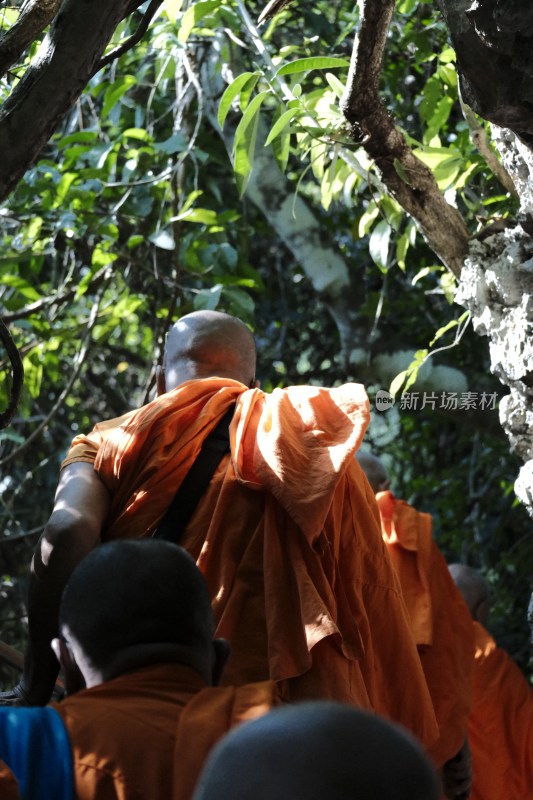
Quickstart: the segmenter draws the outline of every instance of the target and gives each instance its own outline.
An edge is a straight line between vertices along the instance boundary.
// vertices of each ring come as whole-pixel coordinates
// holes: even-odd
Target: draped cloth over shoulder
[[[425,741],[436,738],[435,719],[408,624],[401,594],[381,537],[376,504],[354,456],[369,422],[369,403],[363,387],[352,383],[332,390],[306,386],[273,391],[270,395],[231,380],[215,378],[188,382],[125,417],[96,427],[91,435],[76,438],[64,464],[79,460],[91,461],[111,496],[111,509],[102,539],[148,536],[153,532],[206,438],[232,403],[236,408],[230,431],[231,454],[222,459],[180,542],[193,555],[208,582],[219,635],[231,640],[232,652],[223,681],[235,685],[271,678],[280,684],[285,699],[321,697],[344,700],[375,709],[399,721]],[[401,674],[410,675],[407,694]]]
[[[412,632],[418,649],[439,725],[440,737],[429,750],[439,768],[456,754],[464,742],[467,722],[472,702],[471,685],[473,666],[473,628],[469,611],[451,577],[445,561],[432,536],[432,515],[418,511],[405,502],[396,498],[389,490],[376,496],[382,522],[382,533],[401,585],[409,615]]]
[[[500,648],[481,624],[474,622],[476,648],[473,687],[473,706],[468,725],[468,733],[472,754],[473,774],[471,800],[531,800],[533,796],[533,690],[518,667],[504,650]]]
[[[210,687],[192,668],[176,663],[161,663],[128,673],[68,697],[54,707],[62,718],[72,743],[76,796],[77,800],[116,800],[122,798],[129,800],[190,800],[205,760],[214,744],[234,725],[265,713],[277,704],[274,684],[269,682],[233,687]],[[47,800],[55,796],[49,793]]]

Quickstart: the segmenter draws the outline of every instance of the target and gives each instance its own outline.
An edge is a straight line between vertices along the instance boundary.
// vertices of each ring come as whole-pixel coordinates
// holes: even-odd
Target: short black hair
[[[356,798],[374,800],[437,800],[440,794],[436,772],[420,744],[400,726],[350,705],[327,701],[315,701],[278,708],[259,718],[238,726],[219,742],[210,755],[194,796],[195,800],[274,800],[278,798],[307,798],[311,800],[352,800]]]
[[[208,589],[204,579],[191,556],[181,547],[163,540],[145,539],[141,540],[118,540],[99,546],[83,559],[69,579],[63,593],[59,615],[60,630],[65,625],[78,642],[93,665],[100,668],[105,667],[120,649],[134,645],[167,643],[202,647],[211,643],[214,633],[214,625]]]

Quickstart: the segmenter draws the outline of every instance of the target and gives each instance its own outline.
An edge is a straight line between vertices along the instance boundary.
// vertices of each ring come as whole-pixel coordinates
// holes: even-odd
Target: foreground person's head
[[[419,745],[403,729],[376,716],[347,705],[328,702],[315,702],[277,709],[258,719],[237,728],[218,744],[209,758],[193,800],[335,800],[439,800],[439,785],[433,767]]]

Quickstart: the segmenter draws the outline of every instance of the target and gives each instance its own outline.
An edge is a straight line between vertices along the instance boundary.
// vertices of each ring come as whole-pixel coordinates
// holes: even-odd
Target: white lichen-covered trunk
[[[495,136],[503,161],[515,184],[521,200],[521,208],[516,225],[481,241],[473,241],[461,275],[456,301],[470,309],[475,331],[490,338],[491,369],[511,391],[500,403],[500,421],[509,438],[512,448],[524,462],[515,485],[515,492],[533,517],[533,242],[530,226],[533,209],[533,153],[510,132],[496,129]]]

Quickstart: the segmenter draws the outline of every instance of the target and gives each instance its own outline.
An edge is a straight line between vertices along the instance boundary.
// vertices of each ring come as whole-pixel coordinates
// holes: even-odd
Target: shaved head
[[[256,364],[256,349],[253,335],[245,324],[237,318],[223,312],[204,310],[191,313],[178,320],[168,333],[164,354],[165,390],[169,391],[185,381],[213,377],[230,378],[250,387],[254,385]]]
[[[473,618],[483,624],[488,616],[490,595],[489,585],[485,579],[474,569],[466,565],[458,563],[449,564],[449,569],[451,576],[461,593],[471,613]]]
[[[439,800],[438,782],[433,767],[419,744],[401,728],[377,716],[344,704],[325,702],[314,702],[279,708],[253,721],[240,726],[222,740],[210,756],[193,800],[278,800],[282,798],[313,800],[385,800]]]
[[[170,652],[194,653],[207,663],[211,657],[211,648],[214,632],[214,625],[209,594],[204,578],[190,555],[177,545],[161,540],[148,539],[144,540],[117,540],[97,547],[80,562],[68,581],[62,597],[59,616],[60,628],[66,639],[75,639],[91,665],[105,672],[110,665],[135,654],[161,653],[165,648]]]
[[[381,460],[369,453],[358,452],[356,455],[357,460],[365,473],[372,489],[376,493],[384,491],[390,487],[390,479],[387,471]]]

